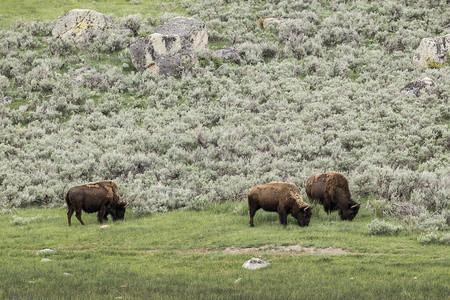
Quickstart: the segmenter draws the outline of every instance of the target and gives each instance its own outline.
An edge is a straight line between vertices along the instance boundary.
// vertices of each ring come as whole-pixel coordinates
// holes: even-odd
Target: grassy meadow
[[[367,225],[373,216],[363,209],[353,222],[340,222],[336,213],[328,216],[317,206],[309,227],[300,228],[290,216],[287,227],[279,225],[277,214],[258,211],[255,217],[255,228],[249,228],[246,203],[213,204],[203,211],[189,211],[183,210],[137,218],[127,212],[125,221],[106,223],[111,227],[101,230],[93,214],[83,214],[84,227],[75,219],[71,228],[67,227],[66,211],[60,208],[48,209],[29,208],[16,210],[11,214],[0,216],[0,238],[3,242],[0,247],[0,299],[59,299],[63,298],[82,299],[140,299],[206,298],[287,299],[446,299],[450,292],[448,277],[450,262],[448,247],[437,245],[423,246],[417,242],[417,233],[403,233],[393,236],[374,236],[368,234]],[[258,257],[271,263],[268,267],[256,270],[244,270],[242,264],[253,257]],[[316,248],[313,254],[308,249],[286,250],[282,248],[293,245]],[[37,251],[46,248],[55,249],[56,253],[36,255]],[[341,248],[345,253],[335,254],[330,250]],[[325,247],[331,254],[318,253]],[[50,261],[42,262],[47,257]]]
[[[149,14],[153,15],[157,15],[164,12],[171,13],[181,13],[182,11],[179,7],[177,0],[171,1],[151,0],[153,1],[116,1],[102,0],[98,1],[84,0],[66,0],[62,1],[54,0],[47,0],[43,1],[35,0],[2,0],[0,3],[0,26],[7,26],[16,23],[17,21],[54,20],[68,11],[72,9],[82,8],[100,11],[105,14],[110,14],[116,17],[121,17],[138,13],[145,15]]]

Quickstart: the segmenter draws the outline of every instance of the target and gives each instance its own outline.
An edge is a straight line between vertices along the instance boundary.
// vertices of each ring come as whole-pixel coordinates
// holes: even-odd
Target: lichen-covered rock
[[[235,48],[233,47],[225,47],[223,48],[215,51],[210,55],[213,57],[215,57],[225,61],[235,62],[239,62],[241,57],[241,53]]]
[[[185,67],[194,63],[197,61],[196,52],[205,48],[207,44],[207,35],[206,28],[204,23],[191,18],[184,18],[178,17],[158,27],[152,35],[140,39],[130,46],[130,51],[132,63],[138,71],[142,72],[146,70],[150,70],[156,74],[167,75],[176,75],[183,71]]]
[[[96,36],[103,32],[109,25],[109,21],[106,15],[100,13],[92,10],[84,9],[73,9],[58,18],[52,31],[52,35],[57,38],[68,39],[74,40],[76,42],[90,42]]]
[[[158,33],[164,35],[176,35],[180,37],[183,49],[191,48],[193,52],[197,52],[206,48],[208,41],[208,36],[205,23],[197,20],[193,18],[181,17],[177,17],[159,26],[155,29],[155,33]]]
[[[445,64],[448,57],[450,50],[450,33],[442,37],[430,38],[423,38],[419,46],[416,50],[413,59],[413,63],[418,66],[423,67],[428,67],[428,62],[434,61],[440,64]]]
[[[433,81],[433,80],[428,77],[425,77],[425,78],[419,81],[414,81],[407,84],[401,91],[403,93],[411,95],[419,96],[422,89],[431,90],[435,85]]]
[[[156,66],[158,68],[155,73],[162,75],[172,76],[180,74],[186,67],[191,66],[197,62],[197,58],[193,52],[183,51],[170,56],[162,57]]]
[[[162,73],[170,73],[172,72],[163,68],[171,63],[166,63],[167,60],[171,61],[170,57],[171,57],[178,53],[182,49],[180,37],[176,35],[166,35],[155,33],[151,35],[140,39],[131,45],[130,48],[131,59],[133,64],[137,70],[142,72],[148,69],[159,75],[162,67]]]

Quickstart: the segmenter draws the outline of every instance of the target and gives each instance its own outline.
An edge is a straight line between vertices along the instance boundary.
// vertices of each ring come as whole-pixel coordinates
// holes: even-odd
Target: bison
[[[273,182],[256,186],[252,188],[248,194],[248,199],[250,218],[250,226],[254,228],[253,218],[257,210],[261,208],[266,211],[278,212],[280,223],[285,226],[287,225],[287,215],[290,213],[296,219],[299,226],[308,226],[309,224],[312,212],[312,207],[305,203],[302,198],[299,188],[290,183],[280,182]]]
[[[341,220],[345,220],[352,221],[358,212],[361,205],[353,201],[350,193],[347,179],[342,174],[334,172],[330,172],[328,173],[322,173],[309,177],[306,182],[306,193],[311,201],[315,200],[322,204],[326,213],[329,214],[333,211],[338,210]]]
[[[99,223],[103,223],[103,220],[107,220],[107,215],[110,214],[114,220],[123,220],[127,204],[126,202],[122,202],[121,203],[117,184],[113,181],[107,180],[73,187],[69,190],[66,196],[66,201],[68,208],[68,225],[71,226],[71,218],[74,211],[76,212],[76,216],[82,225],[85,225],[81,218],[81,209],[88,213],[98,212],[97,217]]]

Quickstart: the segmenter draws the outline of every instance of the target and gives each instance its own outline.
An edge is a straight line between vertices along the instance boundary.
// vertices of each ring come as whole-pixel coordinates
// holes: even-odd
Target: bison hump
[[[291,191],[290,194],[291,198],[294,199],[296,204],[297,204],[299,208],[302,208],[308,206],[303,200],[301,194],[295,191]]]
[[[334,194],[337,188],[341,188],[347,191],[349,190],[348,183],[347,179],[341,174],[336,172],[329,172],[331,173],[327,173],[327,175],[325,179],[326,185],[326,190],[330,195]]]

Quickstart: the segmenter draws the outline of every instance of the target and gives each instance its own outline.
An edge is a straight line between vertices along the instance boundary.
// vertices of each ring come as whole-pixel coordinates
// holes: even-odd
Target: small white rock
[[[56,251],[57,250],[49,249],[45,248],[47,249],[40,250],[36,252],[36,255],[39,255],[43,253],[55,253]]]
[[[242,266],[243,268],[248,269],[257,269],[265,267],[269,265],[270,263],[264,261],[258,258],[252,258],[244,263]]]
[[[39,261],[44,262],[48,262],[52,260],[47,258],[43,258]]]
[[[426,77],[422,79],[422,82],[426,84],[428,86],[432,86],[434,83],[432,79],[428,77]]]
[[[234,283],[236,284],[240,282],[242,278],[237,278],[239,279],[236,279]]]
[[[109,228],[109,225],[103,225],[99,228],[101,229],[105,229]]]
[[[65,272],[62,274],[65,276],[73,276],[73,274]]]

